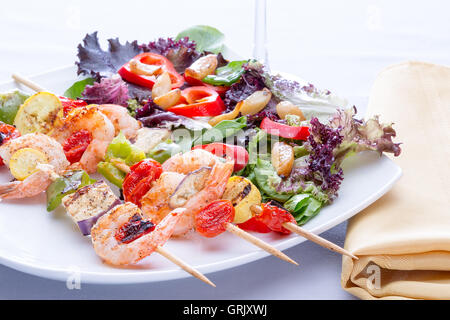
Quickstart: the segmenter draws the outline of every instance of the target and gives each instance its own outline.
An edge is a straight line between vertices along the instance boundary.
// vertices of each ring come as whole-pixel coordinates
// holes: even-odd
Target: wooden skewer
[[[226,230],[257,246],[262,249],[271,254],[283,260],[298,266],[298,263],[282,252],[274,247],[236,226],[231,223],[227,223]]]
[[[298,266],[298,263],[289,257],[279,250],[267,243],[230,223],[226,224],[226,230],[257,246],[262,249],[271,254],[283,260]],[[122,171],[126,173],[130,172],[129,166],[124,163],[123,160],[114,158],[109,161],[115,166],[115,167]]]
[[[313,242],[318,244],[323,247],[336,252],[350,257],[356,260],[359,258],[352,254],[348,251],[329,241],[313,233],[306,230],[291,222],[284,222],[283,227]],[[262,208],[254,204],[251,208],[252,212],[257,215],[262,213]]]
[[[214,287],[216,287],[216,285],[205,276],[201,273],[187,264],[183,261],[169,252],[165,249],[164,249],[160,246],[158,246],[156,250],[156,252],[157,252],[164,257],[180,267],[184,270],[200,280]]]
[[[12,77],[16,82],[21,83],[26,86],[36,91],[37,92],[48,91],[42,87],[34,82],[18,74],[14,74],[16,73],[12,74]]]

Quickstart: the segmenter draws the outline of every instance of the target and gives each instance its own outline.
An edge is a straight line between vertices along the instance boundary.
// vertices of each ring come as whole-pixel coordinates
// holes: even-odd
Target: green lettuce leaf
[[[87,85],[91,85],[96,81],[92,78],[89,77],[87,78],[76,82],[64,92],[64,96],[71,99],[76,99],[81,98],[82,95],[81,95]]]
[[[289,211],[291,212],[299,225],[303,225],[311,219],[318,214],[322,206],[322,202],[313,197],[311,194],[301,194],[295,195],[285,202],[283,206]]]
[[[189,40],[195,41],[196,45],[196,50],[201,51],[199,52],[206,51],[216,53],[223,52],[225,35],[215,28],[209,26],[201,25],[197,25],[189,28],[181,32],[177,35],[176,40],[179,40],[185,37],[189,37]]]
[[[0,94],[0,121],[13,126],[15,117],[20,106],[30,96],[17,90],[11,92]]]

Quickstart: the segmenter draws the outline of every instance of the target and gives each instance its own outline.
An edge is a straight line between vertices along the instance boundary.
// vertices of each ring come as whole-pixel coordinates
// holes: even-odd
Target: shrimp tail
[[[42,170],[33,174],[24,180],[22,181],[15,181],[3,184],[0,185],[0,199],[16,199],[32,197],[37,195],[44,191],[50,184],[52,180],[51,177],[51,172],[46,170]]]

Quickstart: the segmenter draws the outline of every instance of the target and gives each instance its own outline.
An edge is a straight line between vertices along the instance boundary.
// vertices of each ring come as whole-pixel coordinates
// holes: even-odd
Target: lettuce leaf
[[[296,220],[298,225],[302,225],[306,223],[314,217],[319,213],[322,206],[322,202],[313,197],[311,194],[303,193],[304,194],[299,194],[292,197],[287,201],[283,205],[284,208],[291,212]]]
[[[83,44],[78,44],[78,57],[79,61],[75,62],[78,67],[77,75],[81,74],[93,77],[98,80],[102,77],[109,77],[116,73],[120,67],[137,55],[142,52],[142,50],[137,43],[137,41],[129,42],[125,42],[125,44],[121,44],[118,39],[108,39],[109,46],[107,51],[104,51],[101,47],[98,40],[97,31],[91,34],[87,34],[83,40]]]
[[[94,79],[90,77],[87,78],[76,82],[64,92],[64,96],[71,99],[77,99],[81,97],[82,93],[87,85],[90,85],[94,84]]]
[[[173,38],[160,38],[156,40],[144,45],[140,45],[140,48],[145,52],[151,52],[155,53],[160,54],[167,57],[171,61],[175,68],[177,72],[182,73],[195,61],[202,56],[202,53],[196,50],[196,44],[193,40],[192,42],[188,37],[184,37],[179,39],[174,40]]]
[[[345,108],[347,104],[346,100],[335,95],[328,90],[321,90],[309,83],[300,83],[294,80],[287,79],[287,78],[280,75],[273,75],[268,72],[262,64],[256,61],[251,61],[248,65],[248,69],[253,71],[253,73],[259,73],[263,79],[265,85],[279,101],[284,100],[289,101],[300,107],[303,113],[307,119],[311,119],[313,116],[319,118],[319,120],[324,121],[328,120],[339,108]]]
[[[87,85],[81,95],[82,95],[83,100],[90,104],[115,104],[120,105],[126,107],[128,106],[127,102],[130,98],[128,94],[128,88],[125,82],[118,76],[113,76],[115,77],[101,79],[100,82],[96,82],[92,85]]]
[[[206,51],[214,53],[218,53],[224,50],[224,41],[225,37],[224,34],[215,28],[210,26],[200,25],[196,25],[182,31],[177,35],[176,40],[188,37],[192,41],[196,42],[196,49],[201,52]]]

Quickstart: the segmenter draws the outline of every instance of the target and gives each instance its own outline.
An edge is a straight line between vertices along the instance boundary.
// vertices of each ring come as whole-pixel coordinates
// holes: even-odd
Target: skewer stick
[[[236,226],[231,223],[227,223],[226,230],[243,239],[259,247],[269,253],[283,260],[298,266],[298,263],[279,250],[258,238],[243,230]]]
[[[187,264],[179,258],[175,256],[160,246],[158,246],[156,250],[158,253],[167,259],[180,267],[185,271],[189,273],[193,276],[202,281],[214,287],[216,287],[216,285],[205,276],[201,273]]]
[[[16,73],[12,74],[12,78],[17,82],[22,84],[28,87],[37,92],[48,91],[42,87],[34,82],[18,74],[14,74]]]
[[[295,224],[291,222],[283,222],[283,227],[294,233],[295,233],[323,247],[336,252],[350,257],[358,261],[357,257],[341,247],[313,233],[306,230]],[[262,213],[262,209],[260,206],[254,205],[251,208],[252,212],[257,215]]]

